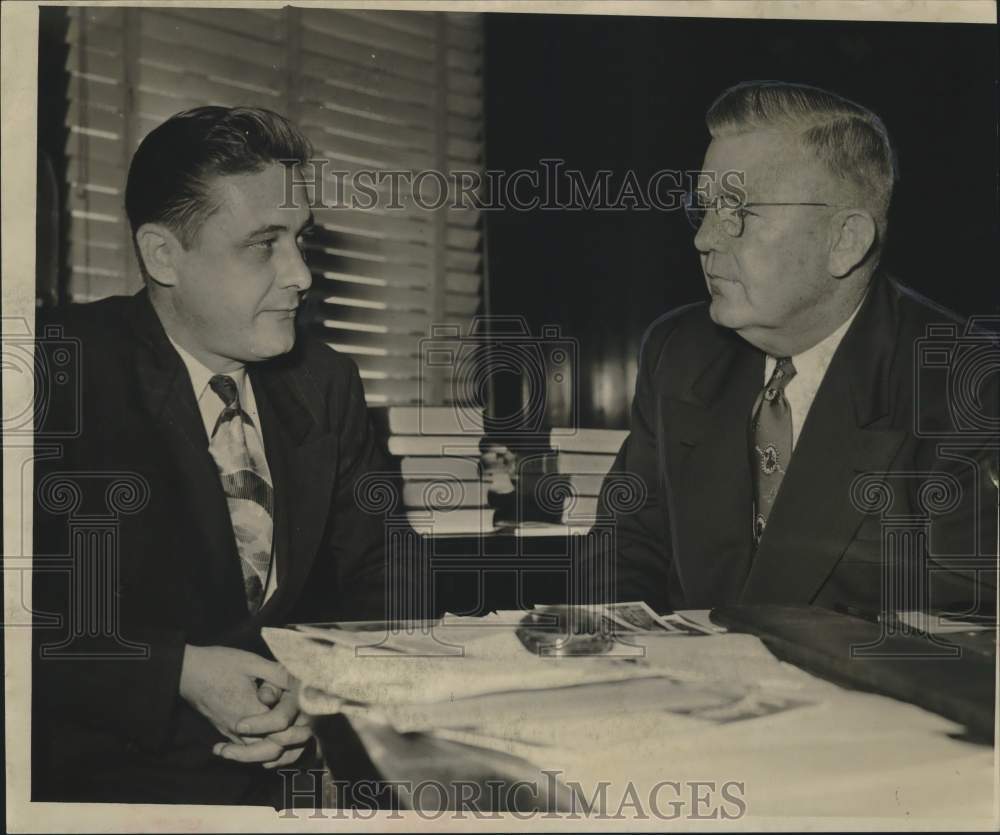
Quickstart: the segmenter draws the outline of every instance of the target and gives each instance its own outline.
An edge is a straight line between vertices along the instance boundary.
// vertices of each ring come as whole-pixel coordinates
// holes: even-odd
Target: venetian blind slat
[[[332,254],[328,252],[319,253],[312,251],[310,259],[310,267],[319,272],[341,274],[363,279],[379,279],[385,282],[385,286],[395,288],[421,286],[429,286],[435,279],[428,266],[396,264],[370,261],[346,256]]]
[[[300,101],[322,104],[327,108],[379,120],[394,125],[410,126],[427,130],[434,130],[434,120],[425,107],[392,100],[374,93],[352,90],[343,85],[337,85],[335,80],[316,77],[303,77],[298,86],[297,96]]]
[[[436,35],[437,25],[435,15],[431,13],[415,12],[353,9],[337,12],[340,16],[374,23],[381,27],[388,28],[407,34],[431,39]]]
[[[391,293],[387,293],[384,286],[374,285],[354,282],[349,279],[324,278],[322,287],[316,288],[323,298],[326,304],[340,304],[377,310],[395,309],[428,311],[431,306],[430,294],[426,288],[394,287]]]
[[[385,50],[429,65],[434,61],[435,52],[434,31],[424,34],[402,32],[395,28],[370,19],[365,19],[343,14],[334,16],[317,9],[302,9],[302,22],[306,28],[333,38],[335,43],[346,42],[359,45],[369,52]]]
[[[428,245],[434,230],[419,217],[409,217],[400,212],[387,210],[379,213],[355,211],[333,208],[314,208],[314,216],[317,222],[332,234],[358,236],[357,246],[366,251],[379,246],[378,241],[412,242]]]
[[[190,44],[164,42],[153,38],[146,38],[142,43],[139,58],[140,66],[154,66],[191,76],[204,77],[216,82],[244,88],[254,88],[277,95],[282,94],[283,80],[278,68],[272,68],[259,61],[208,48],[199,48]]]
[[[188,19],[174,16],[168,12],[143,9],[139,16],[139,33],[141,37],[209,52],[219,55],[242,56],[245,60],[252,55],[252,60],[246,62],[270,68],[275,73],[284,72],[286,54],[283,44],[270,43],[259,39],[225,31],[217,27],[192,22]]]
[[[277,44],[282,43],[284,38],[283,26],[284,14],[279,10],[254,9],[244,8],[237,14],[220,9],[173,7],[162,10],[165,17],[186,20],[199,25],[209,25],[225,32],[248,36]]]

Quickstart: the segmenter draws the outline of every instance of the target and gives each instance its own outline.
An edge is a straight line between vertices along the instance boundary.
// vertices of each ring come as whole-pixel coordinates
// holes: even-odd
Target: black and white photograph
[[[16,832],[331,831],[997,830],[1000,825],[997,688],[1000,549],[1000,254],[997,5],[985,0],[758,2],[164,2],[3,3],[3,295],[4,621],[6,831]]]

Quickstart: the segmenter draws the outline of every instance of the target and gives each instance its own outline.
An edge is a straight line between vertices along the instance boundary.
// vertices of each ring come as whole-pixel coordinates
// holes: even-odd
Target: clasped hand
[[[230,742],[219,742],[213,748],[214,754],[234,761],[263,764],[265,768],[275,768],[293,763],[302,753],[311,733],[298,706],[298,682],[287,674],[281,665],[246,651],[218,646],[201,647],[190,645],[185,647],[179,694],[211,722]]]

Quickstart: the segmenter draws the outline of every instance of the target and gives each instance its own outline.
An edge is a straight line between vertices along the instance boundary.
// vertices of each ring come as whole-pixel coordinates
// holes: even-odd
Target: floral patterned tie
[[[751,428],[752,457],[755,494],[753,528],[755,542],[759,543],[777,495],[792,452],[793,441],[791,411],[783,389],[795,375],[796,371],[790,358],[779,358],[771,377],[759,395],[754,407]]]
[[[251,613],[256,612],[262,604],[271,564],[273,535],[273,490],[267,476],[267,468],[261,438],[252,420],[241,407],[236,382],[228,375],[215,375],[208,384],[225,404],[210,438],[209,450],[217,466],[226,497],[241,563],[248,608]]]

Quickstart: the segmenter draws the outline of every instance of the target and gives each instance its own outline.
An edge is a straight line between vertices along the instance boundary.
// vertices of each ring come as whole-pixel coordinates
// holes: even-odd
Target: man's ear
[[[165,225],[157,223],[145,223],[136,232],[136,242],[138,251],[147,272],[154,282],[163,286],[175,286],[178,280],[177,261],[183,251],[183,246],[174,233]]]
[[[832,240],[828,260],[829,274],[842,279],[863,262],[876,242],[877,236],[877,226],[871,214],[861,209],[851,209],[837,214],[832,232]]]

